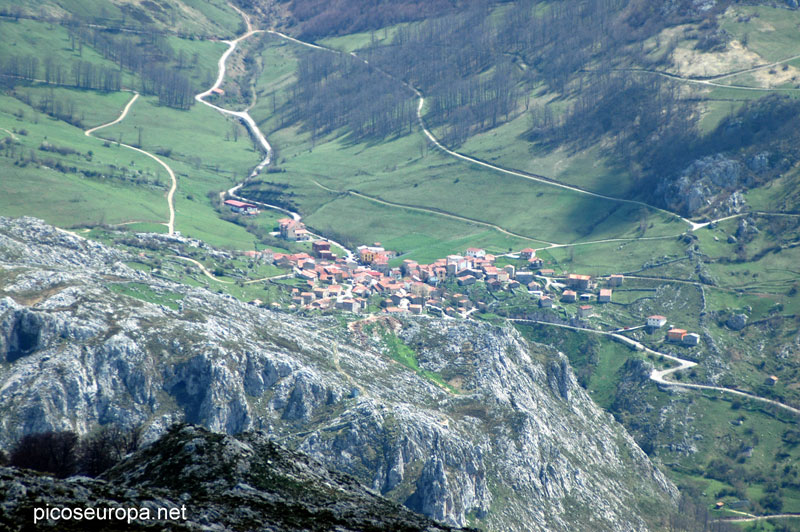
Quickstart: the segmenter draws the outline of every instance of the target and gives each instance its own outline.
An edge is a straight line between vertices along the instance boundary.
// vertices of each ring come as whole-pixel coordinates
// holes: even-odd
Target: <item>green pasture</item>
[[[54,224],[70,226],[79,224],[118,223],[134,220],[160,221],[167,219],[167,206],[165,198],[167,179],[158,173],[164,171],[145,156],[118,146],[105,147],[98,139],[86,137],[81,129],[51,118],[8,96],[0,96],[0,127],[16,133],[16,142],[0,155],[0,166],[3,170],[4,194],[0,202],[5,213],[16,216],[27,215],[38,216]],[[111,111],[111,103],[104,98],[97,99],[97,118],[105,119]],[[64,155],[39,149],[45,142],[62,149],[74,150],[75,153]],[[158,179],[163,188],[133,184],[137,177],[145,177],[152,180]],[[42,165],[58,163],[67,168],[76,168],[76,172],[67,171],[61,172]],[[97,177],[84,177],[79,171],[99,172]],[[110,175],[125,175],[128,179],[104,177]],[[0,136],[11,136],[3,131]]]
[[[720,20],[720,27],[738,40],[746,43],[746,49],[756,53],[769,62],[779,61],[800,53],[800,42],[797,38],[797,29],[800,22],[800,15],[799,11],[764,5],[751,6],[745,5],[738,5],[730,8]]]
[[[122,25],[127,26],[151,25],[163,31],[196,35],[229,37],[240,32],[241,18],[224,0],[186,0],[162,2],[150,4],[150,9],[139,8],[129,9],[129,14],[122,11],[120,3],[107,0],[27,0],[22,4],[14,0],[0,0],[0,9],[17,10],[25,15],[36,17],[43,15],[56,18],[73,17],[81,21],[108,25],[114,27]],[[142,21],[145,15],[151,22]]]
[[[119,67],[112,61],[105,59],[88,45],[80,47],[76,44],[74,49],[66,28],[59,25],[25,19],[20,19],[16,21],[9,19],[0,19],[0,57],[17,56],[33,56],[38,58],[38,67],[36,75],[40,79],[44,77],[44,60],[48,57],[52,58],[57,65],[63,65],[66,75],[70,76],[70,65],[76,61],[88,61],[99,67],[105,67],[116,71]],[[123,76],[123,86],[130,82],[130,76]]]

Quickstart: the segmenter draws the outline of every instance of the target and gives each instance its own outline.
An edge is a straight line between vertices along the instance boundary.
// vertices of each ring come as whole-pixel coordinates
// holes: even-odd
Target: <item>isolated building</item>
[[[309,233],[305,228],[304,224],[291,218],[283,218],[278,221],[280,234],[282,238],[292,241],[302,240],[308,238]]]
[[[622,285],[623,284],[624,276],[620,274],[612,274],[609,278],[608,282],[608,286],[613,287],[617,287]]]
[[[256,205],[231,199],[229,199],[224,201],[224,204],[230,208],[232,212],[234,212],[249,215],[254,215],[258,213],[258,209]]]

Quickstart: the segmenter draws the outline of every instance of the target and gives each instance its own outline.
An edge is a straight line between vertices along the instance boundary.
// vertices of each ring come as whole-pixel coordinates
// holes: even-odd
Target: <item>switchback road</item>
[[[177,188],[177,179],[172,169],[162,160],[153,154],[142,149],[126,144],[119,142],[118,144],[132,150],[145,155],[160,164],[167,172],[171,180],[171,186],[167,194],[167,200],[169,211],[169,219],[166,224],[170,235],[174,233],[175,214],[174,203],[174,195]],[[86,130],[84,134],[89,137],[93,137],[94,132],[121,122],[127,115],[129,111],[139,96],[138,92],[133,92],[133,96],[124,108],[118,118],[110,122]],[[113,142],[109,139],[102,139],[102,137],[95,137],[108,141]]]

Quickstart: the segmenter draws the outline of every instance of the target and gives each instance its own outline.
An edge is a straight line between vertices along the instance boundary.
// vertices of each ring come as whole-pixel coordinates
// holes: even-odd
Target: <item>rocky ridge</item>
[[[382,497],[358,483],[354,478],[331,471],[309,457],[289,450],[271,441],[265,433],[245,433],[236,437],[213,433],[195,426],[176,426],[151,445],[132,455],[97,479],[80,477],[58,480],[31,472],[0,467],[0,528],[11,531],[26,530],[34,517],[35,508],[91,508],[99,513],[105,508],[114,509],[113,517],[102,519],[66,519],[57,514],[39,514],[36,530],[178,530],[319,531],[449,532],[455,529],[434,522]],[[126,513],[116,514],[117,508],[124,508]]]
[[[143,423],[152,441],[176,421],[195,423],[225,434],[259,429],[335,470],[352,475],[377,492],[453,527],[474,523],[491,530],[646,530],[674,507],[677,491],[651,463],[620,425],[594,404],[576,382],[565,357],[548,346],[527,343],[515,331],[466,321],[413,318],[383,324],[416,353],[421,367],[457,384],[448,389],[392,361],[376,337],[342,328],[337,320],[301,318],[246,305],[228,296],[165,281],[125,266],[129,254],[62,232],[33,219],[0,220],[0,445],[7,447],[22,434],[50,430],[73,430],[83,434],[106,422]],[[143,282],[155,293],[179,294],[178,309],[122,295],[110,287]]]

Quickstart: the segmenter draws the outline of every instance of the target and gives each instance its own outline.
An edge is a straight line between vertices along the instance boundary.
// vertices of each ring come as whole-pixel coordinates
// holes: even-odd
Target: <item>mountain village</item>
[[[595,316],[596,305],[612,304],[614,288],[624,285],[624,275],[616,274],[601,278],[575,273],[559,273],[545,266],[532,247],[496,256],[471,246],[463,254],[446,256],[426,265],[407,259],[398,265],[390,266],[390,262],[398,256],[397,252],[386,249],[379,243],[359,246],[351,256],[341,258],[331,251],[331,242],[316,238],[300,221],[290,218],[278,219],[278,235],[287,241],[311,242],[311,253],[304,252],[289,254],[279,253],[269,250],[244,252],[252,259],[267,262],[288,271],[303,284],[292,288],[289,309],[324,310],[333,309],[362,314],[426,314],[465,319],[475,312],[486,312],[493,299],[492,293],[525,291],[532,297],[531,302],[541,309],[553,309],[561,305],[575,305],[574,314],[580,321]],[[696,346],[701,342],[699,334],[671,326],[666,334],[666,341],[687,346]],[[651,315],[644,322],[624,330],[643,328],[652,332],[664,327],[668,320],[665,316]],[[239,202],[226,202],[230,208],[245,213],[256,206]],[[514,263],[498,266],[496,262],[500,256]],[[470,290],[473,285],[485,284],[486,291]]]

